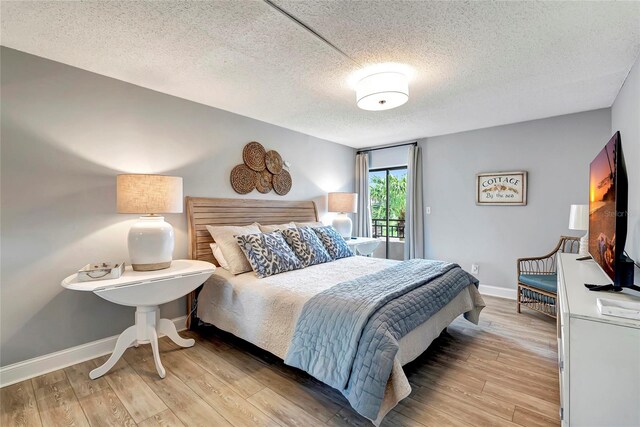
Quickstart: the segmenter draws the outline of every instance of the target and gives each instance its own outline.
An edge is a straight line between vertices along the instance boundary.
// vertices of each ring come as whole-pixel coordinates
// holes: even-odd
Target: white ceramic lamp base
[[[579,248],[579,255],[582,256],[588,256],[589,254],[588,246],[589,238],[589,234],[588,232],[580,239]]]
[[[342,237],[346,239],[350,239],[352,235],[352,220],[348,217],[346,213],[339,213],[333,220],[332,225],[338,232]]]
[[[164,221],[164,217],[151,215],[153,216],[142,216],[131,228],[128,235],[128,247],[131,264],[134,270],[139,271],[150,271],[164,269],[170,267],[172,259],[174,247],[174,234],[173,227],[168,223]]]

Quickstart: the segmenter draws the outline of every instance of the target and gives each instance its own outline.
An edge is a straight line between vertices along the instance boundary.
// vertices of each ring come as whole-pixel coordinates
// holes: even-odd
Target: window
[[[406,201],[407,168],[403,166],[393,168],[375,169],[369,170],[370,204],[371,208],[373,237],[385,240],[384,258],[403,259],[404,243],[404,225]]]

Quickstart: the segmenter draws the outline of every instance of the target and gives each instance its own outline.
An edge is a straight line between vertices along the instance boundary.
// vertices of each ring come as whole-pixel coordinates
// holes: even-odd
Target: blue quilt
[[[342,392],[356,411],[371,420],[377,417],[401,338],[427,320],[471,284],[478,285],[478,281],[455,264],[414,258],[375,273],[338,284],[313,297],[306,303],[298,320],[285,362],[289,365],[302,369],[318,379]]]

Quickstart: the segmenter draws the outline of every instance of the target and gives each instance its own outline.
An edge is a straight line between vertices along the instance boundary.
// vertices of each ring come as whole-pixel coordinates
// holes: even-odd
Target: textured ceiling
[[[370,146],[558,115],[610,106],[640,50],[640,2],[498,2],[340,1],[273,0],[356,60],[347,59],[264,2],[245,0],[241,1],[176,2],[1,2],[1,44],[6,46],[163,92],[355,147]],[[378,112],[358,110],[349,79],[360,67],[389,62],[404,64],[413,69],[409,103],[393,110]]]

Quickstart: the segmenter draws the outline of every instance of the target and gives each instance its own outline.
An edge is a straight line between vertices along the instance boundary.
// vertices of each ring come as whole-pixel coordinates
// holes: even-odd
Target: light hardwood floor
[[[146,426],[253,426],[257,425],[282,426],[346,426],[373,425],[353,412],[341,394],[299,371],[288,367],[275,357],[213,328],[196,332],[183,332],[197,340],[196,346],[188,349],[178,349],[165,338],[161,340],[162,359],[168,375],[162,380],[157,376],[149,346],[129,349],[111,372],[95,381],[88,379],[88,372],[106,359],[100,358],[0,389],[0,425],[93,426],[135,425]],[[537,426],[558,425],[559,396],[556,357],[555,321],[529,311],[517,316],[514,301],[485,297],[487,304],[481,315],[481,324],[477,326],[458,318],[426,353],[405,368],[413,388],[411,395],[400,403],[384,420],[383,426]]]

